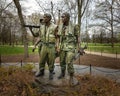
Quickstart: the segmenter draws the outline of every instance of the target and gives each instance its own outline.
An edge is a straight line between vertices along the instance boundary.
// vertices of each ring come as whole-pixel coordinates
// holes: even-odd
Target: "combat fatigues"
[[[52,23],[48,26],[50,27],[44,26],[46,25],[41,25],[40,30],[39,37],[40,35],[42,45],[40,53],[40,59],[39,66],[40,72],[44,73],[45,63],[47,62],[49,69],[50,73],[52,73],[54,69],[55,54],[55,45],[56,39],[55,34],[55,30],[57,26],[58,25],[56,25]]]
[[[78,25],[74,26],[73,26],[69,24],[69,26],[66,26],[60,25],[58,30],[58,34],[60,37],[60,61],[61,71],[64,77],[65,74],[66,66],[67,63],[67,69],[69,74],[72,75],[74,74],[73,61],[74,60],[72,60],[75,54],[76,48],[77,39],[76,36],[79,36],[79,28],[78,30],[76,26]]]
[[[38,45],[38,50],[39,56],[42,48],[42,42],[40,41]]]

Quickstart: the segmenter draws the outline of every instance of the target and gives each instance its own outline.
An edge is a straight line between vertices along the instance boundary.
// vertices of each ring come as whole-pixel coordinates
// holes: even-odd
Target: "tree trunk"
[[[25,24],[22,13],[21,6],[19,2],[19,0],[13,0],[18,12],[19,20],[20,18],[21,26],[23,34],[22,32],[23,35],[23,39],[24,47],[24,56],[26,59],[29,55],[28,54],[28,47],[27,34],[27,29],[26,31],[25,27],[22,26],[22,25],[26,25]]]
[[[77,0],[78,6],[78,21],[80,33],[79,32],[79,36],[81,32],[81,14],[82,6],[80,0]],[[78,43],[78,46],[81,47],[81,40],[79,45]],[[79,58],[79,65],[80,63],[80,56]]]
[[[114,1],[112,0],[111,8],[110,13],[111,11],[111,20],[110,24],[111,28],[111,45],[113,49],[114,46],[114,38],[113,34],[114,36],[113,31],[113,5]]]

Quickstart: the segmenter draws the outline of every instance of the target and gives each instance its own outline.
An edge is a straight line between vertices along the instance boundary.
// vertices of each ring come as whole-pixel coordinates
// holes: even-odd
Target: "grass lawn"
[[[9,46],[5,45],[7,46],[0,46],[0,54],[5,55],[9,55],[20,54],[24,54],[24,47],[22,46],[14,46],[16,47]],[[32,51],[32,47],[28,47],[28,51],[31,55]],[[37,53],[37,49],[36,48],[35,53]]]
[[[100,52],[109,53],[115,53],[113,54],[118,53],[120,54],[120,47],[119,46],[115,46],[113,49],[111,46],[88,46],[87,50],[90,51]]]
[[[102,45],[104,44],[99,45],[101,44],[95,44],[97,45],[93,44],[88,44],[88,48],[86,50],[90,51],[101,52],[108,53],[112,53],[117,54],[115,53],[120,54],[120,46],[117,44],[116,43],[113,49],[110,45],[106,44]],[[14,46],[14,47],[7,45],[3,45],[5,46],[0,46],[0,54],[5,55],[9,55],[20,54],[24,54],[24,47],[22,46]],[[34,53],[32,51],[32,47],[28,47],[28,51],[30,55],[31,54]],[[37,50],[36,48],[35,53],[38,53],[38,49]],[[83,44],[82,47],[84,46]]]
[[[97,43],[88,43],[87,49],[85,50],[90,51],[99,52],[110,53],[117,54],[115,53],[120,54],[120,44],[119,43],[115,43],[114,46],[114,48],[111,47],[111,44],[107,43],[103,44]],[[82,48],[84,45],[86,44],[82,44]]]

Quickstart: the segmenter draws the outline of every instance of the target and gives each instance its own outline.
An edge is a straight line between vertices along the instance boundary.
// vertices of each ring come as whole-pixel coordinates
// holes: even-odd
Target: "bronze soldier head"
[[[51,15],[47,13],[45,13],[43,17],[43,22],[47,24],[48,23],[51,21]]]
[[[65,25],[69,23],[70,18],[70,14],[66,12],[64,13],[63,13],[61,17],[62,19],[63,24],[65,24]]]

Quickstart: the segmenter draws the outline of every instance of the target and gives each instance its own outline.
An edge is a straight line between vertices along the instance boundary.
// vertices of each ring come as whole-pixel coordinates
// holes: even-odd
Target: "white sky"
[[[27,12],[25,12],[26,15],[30,15],[32,13],[39,12],[39,8],[40,8],[36,1],[37,0],[24,0],[28,2],[24,2],[22,3],[24,7],[25,7]],[[55,3],[59,1],[62,1],[60,0],[43,0],[47,2],[53,1],[51,2]]]

